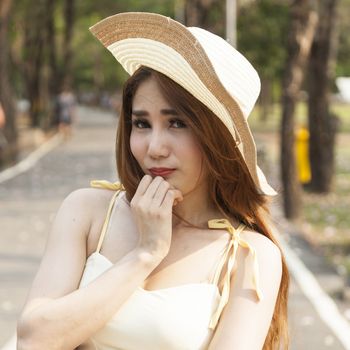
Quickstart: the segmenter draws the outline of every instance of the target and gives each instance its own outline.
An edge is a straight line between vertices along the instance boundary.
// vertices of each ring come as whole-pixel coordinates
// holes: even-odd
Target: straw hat
[[[141,66],[146,66],[164,74],[179,84],[210,109],[223,122],[230,132],[247,165],[250,173],[258,189],[266,195],[275,195],[276,193],[266,180],[265,176],[257,165],[255,144],[247,122],[248,116],[253,108],[260,91],[260,80],[258,74],[246,58],[222,38],[198,27],[186,27],[170,18],[158,14],[131,12],[118,14],[107,18],[99,22],[89,29],[113,55],[126,71],[131,75]]]

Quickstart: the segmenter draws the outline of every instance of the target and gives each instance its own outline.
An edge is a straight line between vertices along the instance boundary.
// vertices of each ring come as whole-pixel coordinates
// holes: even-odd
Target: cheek
[[[201,149],[200,148],[196,141],[191,138],[191,139],[187,140],[182,143],[182,153],[187,159],[191,167],[196,168],[198,169],[202,163],[203,158]]]
[[[143,154],[145,149],[143,140],[139,136],[132,132],[131,131],[130,140],[130,148],[133,155],[138,162],[143,158]]]

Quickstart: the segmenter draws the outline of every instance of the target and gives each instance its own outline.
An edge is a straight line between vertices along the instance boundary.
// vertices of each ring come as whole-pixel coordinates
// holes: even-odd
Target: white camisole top
[[[263,298],[259,289],[258,268],[255,250],[251,245],[240,237],[240,233],[246,226],[242,224],[235,230],[227,219],[215,219],[208,222],[209,228],[218,229],[225,229],[231,233],[231,238],[220,259],[211,283],[194,283],[181,285],[174,287],[149,291],[138,287],[107,324],[90,339],[96,350],[202,350],[207,349],[223,309],[228,302],[230,286],[230,279],[235,260],[237,250],[239,245],[249,250],[253,257],[254,268],[252,278],[258,299]],[[112,267],[113,263],[100,253],[101,248],[116,198],[123,189],[121,183],[111,183],[103,181],[92,181],[91,186],[98,188],[105,188],[116,191],[111,200],[96,251],[87,258],[79,288],[82,288],[97,278],[104,272]],[[221,292],[218,285],[222,270],[224,271],[223,286]]]

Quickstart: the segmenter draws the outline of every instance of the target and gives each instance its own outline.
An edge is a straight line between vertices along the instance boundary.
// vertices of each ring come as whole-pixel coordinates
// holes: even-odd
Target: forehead
[[[158,105],[160,104],[164,106],[169,106],[169,104],[164,97],[160,88],[155,79],[151,77],[139,85],[135,93],[132,104],[134,109],[138,106],[147,106]]]

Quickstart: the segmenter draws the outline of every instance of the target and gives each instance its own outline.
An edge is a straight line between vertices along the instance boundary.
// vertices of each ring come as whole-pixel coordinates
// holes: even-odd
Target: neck
[[[210,200],[207,189],[201,186],[195,190],[189,193],[184,195],[183,201],[179,203],[174,207],[173,212],[175,214],[173,217],[173,228],[188,227],[189,225],[194,226],[201,228],[208,228],[208,220],[216,218],[222,217],[222,214],[215,208],[213,204]]]

